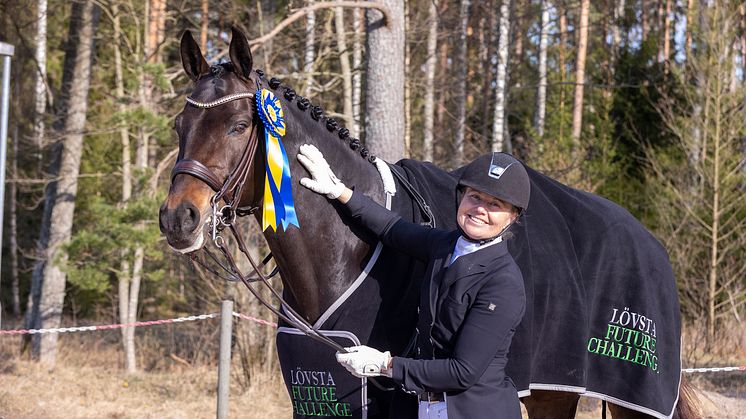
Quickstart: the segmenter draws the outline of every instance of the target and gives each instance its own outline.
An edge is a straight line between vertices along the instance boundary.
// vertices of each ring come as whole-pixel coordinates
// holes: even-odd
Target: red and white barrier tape
[[[690,373],[717,372],[740,371],[746,371],[746,365],[743,366],[727,367],[698,368],[687,368],[681,370],[685,373]]]
[[[204,314],[170,319],[137,322],[126,324],[115,324],[87,326],[58,328],[42,329],[1,330],[0,335],[16,335],[33,334],[78,332],[102,330],[108,330],[132,327],[136,327],[158,325],[210,319],[220,317],[219,313]],[[232,312],[234,317],[252,321],[261,324],[277,328],[277,324],[272,322],[235,312]]]
[[[202,320],[219,317],[220,313],[213,313],[169,319],[137,322],[126,324],[118,324],[100,325],[76,327],[41,329],[13,330],[0,330],[0,335],[14,335],[33,334],[56,333],[79,332],[86,331],[107,330],[134,327],[146,326]]]
[[[272,322],[250,316],[243,314],[235,312],[231,313],[235,317],[243,319],[248,320],[261,324],[277,328],[277,324]]]

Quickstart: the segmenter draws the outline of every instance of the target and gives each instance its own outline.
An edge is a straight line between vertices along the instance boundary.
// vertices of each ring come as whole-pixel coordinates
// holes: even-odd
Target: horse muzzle
[[[204,217],[195,205],[188,202],[181,202],[174,208],[170,208],[165,204],[160,208],[159,215],[159,224],[161,232],[164,234],[170,247],[174,250],[181,253],[189,253],[198,250],[203,246],[205,241],[202,227],[204,223],[202,221]]]

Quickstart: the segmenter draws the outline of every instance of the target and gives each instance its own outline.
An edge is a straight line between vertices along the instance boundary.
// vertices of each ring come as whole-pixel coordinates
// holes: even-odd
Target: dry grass
[[[712,344],[707,343],[706,323],[703,318],[692,323],[686,324],[682,327],[682,357],[685,368],[697,367],[742,365],[746,365],[746,328],[742,322],[730,317],[719,325]]]
[[[53,370],[46,369],[37,363],[17,357],[20,338],[2,337],[0,348],[0,419],[29,418],[109,418],[114,419],[137,418],[214,418],[216,413],[217,366],[205,364],[190,366],[169,357],[160,361],[157,369],[132,375],[125,374],[121,367],[121,353],[116,345],[93,340],[90,335],[85,337],[63,337],[57,365]],[[292,414],[287,394],[278,372],[274,374],[253,375],[250,388],[242,390],[232,378],[230,400],[230,418],[289,418]],[[83,343],[89,343],[87,351],[82,349]]]

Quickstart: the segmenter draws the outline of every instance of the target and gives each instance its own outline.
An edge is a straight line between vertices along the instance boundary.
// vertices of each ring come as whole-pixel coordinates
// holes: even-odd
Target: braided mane
[[[282,86],[283,97],[291,104],[295,102],[299,110],[304,112],[310,109],[309,115],[314,121],[323,123],[326,129],[331,133],[337,132],[339,139],[348,143],[351,150],[358,151],[361,157],[368,160],[371,164],[375,162],[376,156],[372,155],[366,147],[362,145],[361,141],[357,138],[352,137],[349,130],[343,126],[334,118],[325,116],[323,109],[319,106],[313,105],[309,99],[299,95],[295,90],[288,86]],[[282,83],[280,79],[272,76],[267,83],[271,89],[276,90],[280,89]],[[254,70],[261,79],[266,81],[264,72],[260,69]],[[226,68],[233,70],[232,64],[228,62]],[[226,63],[220,64],[223,67]]]

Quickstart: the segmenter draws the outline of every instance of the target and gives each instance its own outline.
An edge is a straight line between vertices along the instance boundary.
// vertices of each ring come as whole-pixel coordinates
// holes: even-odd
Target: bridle
[[[271,254],[258,265],[248,251],[243,238],[235,223],[237,217],[252,214],[259,208],[254,205],[247,208],[239,206],[243,189],[251,169],[259,143],[257,118],[253,118],[248,142],[237,165],[223,182],[212,170],[198,160],[184,159],[177,161],[171,173],[171,183],[178,174],[185,174],[199,179],[216,192],[210,200],[212,214],[209,223],[212,241],[221,252],[227,262],[227,265],[220,262],[217,257],[204,247],[203,248],[209,257],[228,273],[228,279],[199,261],[194,252],[188,254],[191,260],[202,265],[221,278],[241,281],[258,300],[273,313],[311,338],[340,352],[348,352],[345,348],[313,327],[305,318],[295,311],[269,283],[269,279],[277,273],[277,269],[269,275],[264,275],[260,269],[271,259]],[[250,278],[240,270],[220,233],[227,227],[235,239],[239,249],[249,261],[258,278]],[[227,95],[210,102],[200,102],[190,97],[186,98],[187,104],[202,109],[214,108],[236,100],[255,98],[255,92],[248,91]],[[266,286],[280,303],[283,309],[278,309],[264,298],[251,284],[257,280]],[[260,82],[256,81],[256,91],[260,90]]]

